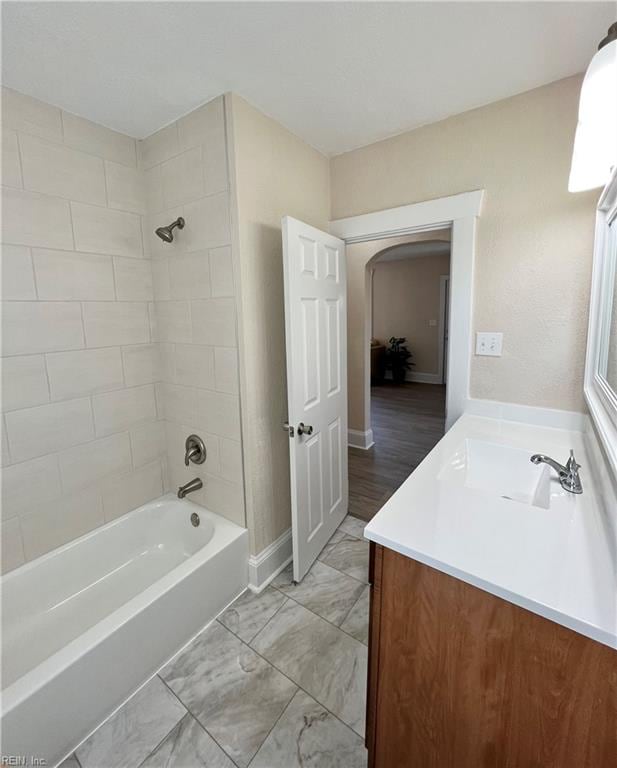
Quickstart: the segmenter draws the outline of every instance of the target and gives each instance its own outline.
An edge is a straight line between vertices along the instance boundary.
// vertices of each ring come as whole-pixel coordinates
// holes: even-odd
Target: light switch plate
[[[476,355],[501,357],[502,353],[503,335],[504,334],[496,332],[477,332],[476,337]]]

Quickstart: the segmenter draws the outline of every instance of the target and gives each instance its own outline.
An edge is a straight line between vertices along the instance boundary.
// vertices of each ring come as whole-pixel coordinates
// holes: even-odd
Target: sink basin
[[[531,452],[495,443],[474,439],[466,439],[438,475],[440,481],[450,482],[494,496],[529,505],[546,509],[550,508],[551,492],[551,469],[545,465],[535,465],[530,462]]]

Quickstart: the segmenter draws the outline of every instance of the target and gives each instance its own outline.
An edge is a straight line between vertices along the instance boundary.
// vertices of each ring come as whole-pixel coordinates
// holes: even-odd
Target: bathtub
[[[170,494],[147,504],[106,525],[2,576],[2,755],[26,755],[45,759],[48,766],[55,765],[247,586],[248,531],[199,506]],[[199,526],[193,526],[190,514],[199,514]]]

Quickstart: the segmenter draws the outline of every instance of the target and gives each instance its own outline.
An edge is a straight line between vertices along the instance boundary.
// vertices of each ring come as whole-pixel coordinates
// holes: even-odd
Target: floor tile
[[[370,587],[367,585],[347,616],[340,626],[346,632],[367,646],[368,643],[369,611]]]
[[[344,538],[346,534],[338,528],[331,537],[319,555],[317,559],[322,560],[327,556],[334,546]]]
[[[158,747],[139,768],[236,768],[232,761],[193,717],[188,713]]]
[[[360,519],[348,514],[341,523],[338,530],[360,539],[364,539],[364,529],[367,525],[366,521]]]
[[[82,768],[136,768],[152,751],[182,718],[186,714],[186,710],[158,677],[154,677],[130,699],[107,721],[96,730],[76,751],[76,755]]]
[[[290,599],[250,644],[254,648],[302,688],[361,735],[364,733],[367,659],[367,648],[362,644],[300,605]]]
[[[262,746],[251,764],[251,768],[364,768],[367,764],[367,753],[362,738],[355,733],[303,691],[298,691],[280,719]]]
[[[215,621],[161,671],[161,676],[217,742],[239,766],[247,766],[253,756],[295,692],[296,686],[219,623]]]
[[[368,579],[369,547],[369,542],[346,535],[343,539],[332,547],[326,556],[322,558],[323,562],[357,579],[366,583]]]
[[[222,624],[246,642],[250,641],[264,626],[285,601],[286,597],[272,587],[268,587],[260,593],[256,594],[248,590],[238,598],[234,602],[218,619]]]
[[[320,561],[316,561],[300,583],[296,585],[293,581],[293,571],[291,565],[287,568],[272,581],[273,585],[287,595],[327,620],[338,625],[346,616],[357,600],[363,590],[363,586],[360,582]]]

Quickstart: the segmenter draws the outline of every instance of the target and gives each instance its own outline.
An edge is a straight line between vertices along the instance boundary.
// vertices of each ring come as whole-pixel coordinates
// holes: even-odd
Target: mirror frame
[[[597,207],[588,335],[584,385],[584,392],[590,415],[602,444],[615,480],[617,482],[617,393],[609,385],[602,373],[601,363],[606,363],[608,337],[615,290],[615,271],[617,267],[617,250],[613,257],[609,251],[610,244],[608,239],[609,223],[617,227],[617,167],[613,172],[611,179],[602,193]]]

